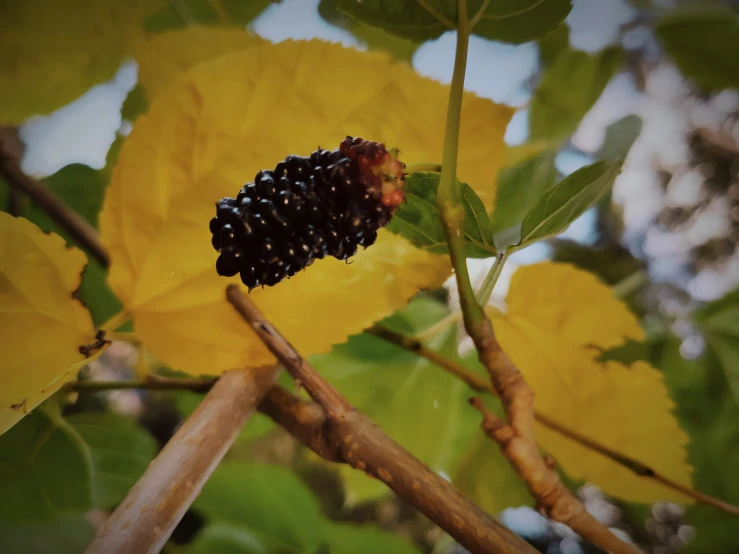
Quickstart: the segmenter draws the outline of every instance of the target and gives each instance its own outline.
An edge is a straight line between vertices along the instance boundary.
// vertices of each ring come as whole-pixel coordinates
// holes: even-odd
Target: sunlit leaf
[[[231,28],[190,26],[183,29],[160,34],[143,36],[137,39],[134,44],[134,55],[138,63],[139,81],[151,101],[158,92],[182,72],[200,63],[221,55],[260,44],[263,40],[241,28]]]
[[[311,362],[332,384],[356,406],[380,425],[385,432],[436,471],[452,474],[467,441],[479,432],[476,414],[467,403],[471,391],[459,379],[443,372],[426,360],[375,337],[361,335],[351,338],[347,344],[335,347],[331,353],[311,357]],[[440,302],[429,299],[417,299],[404,310],[382,324],[405,333],[418,332],[441,318],[449,312]],[[384,484],[348,467],[341,467],[350,503],[388,494],[388,489]],[[455,356],[455,337],[447,333],[432,345],[451,357]]]
[[[4,2],[0,20],[3,54],[0,58],[0,80],[3,84],[0,94],[0,123],[17,125],[33,114],[46,114],[74,100],[92,86],[112,77],[129,52],[129,40],[143,30],[141,23],[146,16],[164,4],[164,0],[149,1],[141,0],[122,2],[115,0],[103,0],[92,2],[85,0],[73,0],[62,2],[51,0],[29,0],[21,2]]]
[[[193,507],[211,522],[230,523],[238,525],[253,533],[255,538],[276,551],[315,552],[322,540],[320,507],[309,489],[289,470],[273,465],[227,462],[220,465],[207,482]]]
[[[739,42],[739,22],[735,11],[729,6],[719,2],[693,2],[679,5],[662,17],[657,24],[657,35],[667,52],[684,75],[695,80],[700,86],[707,90],[719,90],[727,88],[739,88],[739,58],[735,51]]]
[[[86,263],[85,255],[79,249],[67,247],[63,239],[57,235],[45,234],[29,221],[0,212],[0,347],[3,354],[3,362],[0,366],[0,380],[3,384],[0,396],[0,433],[5,432],[45,399],[54,393],[66,382],[74,378],[86,361],[79,348],[96,342],[90,315],[81,303],[72,296],[80,284],[80,275]]]
[[[406,201],[398,210],[389,226],[390,230],[404,237],[423,250],[436,253],[448,253],[446,237],[437,205],[437,193],[440,173],[414,173],[407,178],[405,187]],[[465,215],[465,242],[467,257],[474,258],[483,258],[497,255],[493,242],[493,233],[492,226],[485,207],[480,199],[468,185],[461,183],[461,200]]]
[[[559,53],[550,66],[546,69],[531,101],[529,115],[531,140],[540,140],[544,139],[560,141],[568,137],[577,127],[582,119],[599,98],[606,86],[621,64],[622,52],[620,48],[611,47],[595,54],[591,54],[568,48]]]
[[[361,2],[354,0],[338,0],[339,10],[361,21],[414,41],[421,41],[436,38],[449,29],[440,19],[441,17],[455,27],[458,21],[458,3],[445,0],[426,0],[423,4],[419,2],[398,2],[394,0],[365,0]],[[572,7],[570,0],[521,0],[514,2],[486,2],[485,9],[473,32],[488,39],[514,43],[521,43],[542,37],[554,29],[565,19]],[[468,20],[472,19],[483,5],[483,0],[470,0],[467,4]]]
[[[54,410],[37,409],[0,438],[0,496],[3,500],[0,504],[0,521],[15,523],[50,521],[64,512],[82,512],[92,508],[93,494],[92,478],[93,468],[89,449],[77,432]]]
[[[72,164],[64,167],[54,174],[44,180],[44,184],[71,208],[95,228],[99,214],[106,188],[109,182],[112,165],[108,165],[100,171],[81,164]],[[85,268],[81,284],[76,296],[89,310],[94,324],[99,325],[120,311],[121,305],[106,283],[107,271],[95,258],[88,253],[88,264]],[[50,231],[59,234],[70,244],[75,244],[73,237],[53,221],[43,209],[34,203],[30,203],[23,215],[46,232]],[[109,154],[109,164],[115,164],[116,150],[120,147],[117,140]]]
[[[555,186],[548,189],[531,208],[521,224],[521,238],[517,246],[522,247],[558,234],[566,230],[570,224],[595,203],[611,186],[621,171],[621,163],[602,161],[582,168],[572,173]]]
[[[622,303],[613,297],[610,290],[591,275],[567,265],[548,262],[519,268],[511,280],[505,315],[494,310],[491,314],[496,334],[503,348],[523,373],[536,394],[536,408],[548,417],[588,438],[653,467],[662,474],[686,486],[691,486],[691,468],[686,459],[687,435],[680,428],[673,414],[675,405],[669,395],[661,373],[645,362],[638,361],[629,366],[613,362],[598,362],[599,351],[622,343],[628,338],[641,339],[643,335],[637,320]],[[571,478],[589,481],[616,498],[639,502],[666,500],[684,503],[690,501],[686,497],[651,480],[638,477],[628,469],[541,425],[537,425],[537,437],[541,446],[555,458],[560,468]]]
[[[232,196],[261,169],[274,166],[288,154],[308,154],[319,146],[335,148],[346,135],[367,137],[401,149],[406,164],[441,159],[447,87],[421,77],[404,65],[392,65],[386,55],[368,54],[317,41],[265,44],[213,59],[190,70],[165,96],[155,99],[147,115],[138,119],[121,153],[101,216],[102,239],[111,253],[110,284],[133,317],[136,331],[154,354],[174,368],[196,373],[218,373],[231,367],[272,362],[272,356],[225,300],[224,289],[233,279],[220,278],[215,271],[216,252],[212,248],[207,226],[219,197]],[[328,257],[276,287],[254,290],[250,296],[293,345],[306,355],[326,350],[403,306],[420,289],[435,288],[450,275],[448,258],[417,250],[406,240],[382,230],[375,245],[357,254],[350,265]],[[512,110],[466,94],[464,101],[459,175],[492,207],[494,179],[503,145],[503,133]]]
[[[69,416],[66,420],[77,432],[85,442],[90,450],[93,468],[94,506],[100,509],[109,509],[117,505],[141,476],[157,452],[157,444],[153,437],[133,421],[111,413],[80,413]]]

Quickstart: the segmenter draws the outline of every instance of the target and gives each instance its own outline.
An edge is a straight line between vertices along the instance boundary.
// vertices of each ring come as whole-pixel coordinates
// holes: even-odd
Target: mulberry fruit
[[[383,144],[347,137],[335,151],[318,149],[308,157],[289,156],[273,169],[260,171],[252,182],[242,187],[236,198],[223,198],[216,203],[216,215],[210,222],[213,246],[220,254],[216,263],[217,274],[228,277],[240,274],[241,281],[251,289],[260,285],[272,286],[328,255],[344,261],[355,254],[359,245],[366,248],[375,242],[378,230],[388,223],[398,205],[403,202],[404,164],[397,159],[397,152],[387,150]]]

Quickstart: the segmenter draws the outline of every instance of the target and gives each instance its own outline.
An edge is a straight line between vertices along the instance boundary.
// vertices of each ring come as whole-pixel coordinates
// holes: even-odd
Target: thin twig
[[[241,290],[238,285],[228,285],[226,297],[240,315],[251,327],[273,354],[284,363],[288,371],[322,408],[330,419],[338,419],[354,409],[349,402],[324,380],[318,374],[264,317],[258,309]],[[287,361],[282,360],[283,356]]]
[[[539,423],[587,448],[607,457],[630,470],[639,476],[652,479],[697,501],[717,508],[732,515],[739,516],[739,507],[703,493],[686,487],[673,481],[657,472],[649,466],[598,443],[559,424],[546,416],[535,411],[535,418]],[[170,390],[186,390],[198,393],[207,393],[218,379],[191,379],[169,378],[150,375],[142,380],[120,381],[75,381],[67,383],[62,389],[67,392],[91,393],[114,390],[131,389]],[[373,328],[367,332],[427,359],[442,368],[457,376],[475,391],[497,395],[489,382],[468,370],[463,366],[426,347],[414,339],[383,328]],[[269,407],[270,400],[266,397],[257,409],[274,419],[304,443],[315,450],[300,433],[310,433],[311,426],[307,425],[295,432],[286,424],[279,420],[281,412]],[[296,408],[290,417],[305,422],[316,418],[308,412]],[[322,410],[315,404],[310,402],[311,410],[320,412],[323,421]],[[331,459],[318,452],[323,457],[330,461],[342,461]]]
[[[82,246],[104,267],[109,267],[109,257],[99,238],[97,230],[40,182],[26,175],[21,169],[19,158],[13,155],[5,145],[6,140],[13,140],[2,136],[3,140],[0,146],[0,175],[5,178],[11,187],[27,195],[47,213],[51,219],[72,236],[73,240]]]
[[[677,483],[664,476],[648,465],[582,435],[535,410],[534,415],[535,420],[542,425],[590,450],[602,455],[633,472],[638,476],[656,481],[671,489],[690,497],[699,502],[712,506],[730,514],[739,516],[739,507]],[[461,364],[428,347],[416,338],[398,333],[384,327],[375,326],[366,332],[428,360],[443,369],[459,378],[473,390],[498,396],[490,381],[476,374]]]
[[[504,454],[525,483],[542,510],[554,519],[570,526],[574,531],[600,548],[617,554],[636,553],[634,548],[616,537],[608,528],[590,515],[581,502],[562,485],[556,472],[546,463],[539,450],[534,434],[533,392],[517,369],[503,352],[496,340],[491,323],[475,296],[466,262],[464,242],[464,211],[461,204],[461,189],[456,177],[460,118],[469,34],[469,22],[466,15],[467,0],[458,0],[458,26],[455,62],[450,92],[441,173],[437,196],[437,201],[448,244],[451,261],[455,274],[465,329],[475,345],[480,360],[490,375],[491,381],[501,400],[507,416],[507,422],[495,422],[495,432],[487,433],[498,442]],[[485,424],[493,420],[485,418]]]
[[[426,0],[416,0],[418,4],[422,7],[440,23],[446,27],[451,30],[455,30],[456,28],[455,24],[440,13],[427,3]]]
[[[322,456],[333,461],[342,461],[380,480],[401,497],[413,505],[473,553],[535,553],[530,546],[493,519],[463,495],[448,481],[437,474],[390,438],[371,420],[352,407],[344,398],[319,376],[313,367],[301,357],[264,317],[239,287],[232,285],[227,290],[227,298],[294,378],[298,379],[320,408],[324,419],[322,423],[313,407],[309,413],[302,409],[303,403],[292,404],[283,397],[281,406],[291,405],[304,415],[274,417],[278,422],[289,428],[304,422],[307,416],[312,423],[308,432],[301,431],[300,438]],[[283,409],[276,412],[278,416],[287,412]]]
[[[480,412],[483,418],[481,426],[487,436],[500,445],[503,452],[527,485],[542,510],[555,520],[564,523],[588,541],[609,553],[638,554],[639,550],[620,539],[610,531],[608,527],[601,523],[586,511],[582,503],[573,496],[560,480],[550,461],[541,456],[535,442],[522,437],[526,423],[517,418],[515,425],[501,421],[488,410],[479,398],[475,397],[469,403]],[[517,402],[523,397],[519,394]],[[522,403],[522,409],[528,410]]]
[[[588,513],[583,504],[564,486],[555,470],[542,455],[535,438],[534,425],[534,393],[518,369],[503,351],[498,343],[489,320],[486,316],[482,322],[467,329],[477,349],[480,361],[488,371],[493,385],[504,407],[507,421],[501,421],[487,411],[480,401],[472,403],[483,415],[482,428],[490,438],[498,443],[502,452],[525,483],[541,510],[555,520],[567,525],[580,536],[602,549],[613,554],[637,554],[638,550],[634,546],[623,541],[614,534],[602,523]]]
[[[84,554],[156,554],[161,550],[174,529],[228,449],[266,392],[273,383],[279,370],[276,366],[226,372],[217,382],[192,414],[175,434],[98,532]]]
[[[149,375],[144,379],[140,380],[118,381],[107,381],[85,380],[73,381],[68,383],[63,386],[63,390],[67,392],[93,393],[113,390],[130,389],[165,390],[186,390],[198,393],[205,393],[209,391],[217,381],[217,378],[207,379],[192,379],[170,378],[153,375]]]

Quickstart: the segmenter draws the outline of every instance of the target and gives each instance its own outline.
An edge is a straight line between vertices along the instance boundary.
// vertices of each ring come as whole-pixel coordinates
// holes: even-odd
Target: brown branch
[[[380,480],[401,497],[408,501],[473,553],[534,553],[533,548],[488,515],[464,496],[447,481],[404,449],[384,433],[373,421],[357,411],[314,370],[265,319],[247,296],[236,286],[232,285],[227,290],[227,298],[294,378],[298,379],[317,404],[310,404],[284,396],[276,397],[273,389],[265,402],[272,401],[271,405],[265,405],[265,411],[323,457],[335,461],[342,461]],[[319,406],[322,414],[316,411],[315,405]]]
[[[494,387],[503,405],[507,419],[505,423],[491,414],[478,399],[473,399],[473,404],[483,415],[482,428],[490,438],[499,444],[502,452],[525,483],[537,503],[540,510],[556,521],[566,524],[581,537],[607,552],[615,554],[637,554],[640,550],[620,539],[604,525],[587,512],[582,502],[573,495],[562,483],[557,473],[541,454],[534,434],[534,393],[518,369],[503,351],[496,339],[489,319],[485,317],[473,325],[468,325],[467,330],[476,346],[481,363],[487,369]]]
[[[159,552],[186,511],[197,496],[205,482],[223,457],[267,390],[273,383],[279,370],[276,366],[225,372],[192,414],[175,434],[98,532],[84,554],[154,554]]]
[[[312,397],[326,413],[330,419],[336,419],[353,410],[350,403],[317,374],[317,373],[264,317],[258,309],[241,290],[237,285],[229,285],[226,294],[228,300],[234,307],[241,317],[250,325],[257,335],[277,358],[285,364],[287,370],[309,393]]]
[[[641,477],[654,480],[699,502],[712,506],[729,514],[739,516],[739,507],[696,490],[684,486],[666,477],[648,465],[608,447],[578,433],[535,410],[534,417],[537,422],[563,436],[581,445],[610,459]],[[428,360],[463,380],[472,390],[498,396],[490,381],[472,372],[463,365],[440,354],[413,337],[407,336],[383,327],[376,326],[366,331],[371,334]]]
[[[109,267],[109,255],[100,240],[97,230],[43,184],[25,174],[20,167],[20,158],[16,155],[18,138],[15,130],[4,128],[0,134],[0,176],[4,177],[12,188],[27,195],[47,213],[52,220],[68,233],[76,242],[82,246],[104,267]]]

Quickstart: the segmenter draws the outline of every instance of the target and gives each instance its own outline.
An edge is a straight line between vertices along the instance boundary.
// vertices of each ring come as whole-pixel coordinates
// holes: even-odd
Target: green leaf
[[[290,471],[281,467],[269,465],[233,462],[224,462],[213,474],[192,506],[211,522],[229,523],[246,528],[270,548],[274,547],[297,552],[314,552],[321,542],[322,536],[320,526],[321,515],[318,503],[306,486]]]
[[[75,429],[50,408],[38,408],[0,437],[0,521],[12,523],[39,522],[51,520],[65,512],[84,512],[92,507],[93,492],[92,483],[93,467],[89,449]]]
[[[268,417],[259,413],[254,413],[249,419],[244,427],[236,438],[235,443],[246,442],[253,439],[261,437],[273,430],[275,426],[274,422]],[[187,418],[195,409],[203,399],[203,395],[188,391],[179,391],[175,393],[175,402],[178,410],[183,418]]]
[[[148,110],[149,102],[144,89],[141,83],[137,83],[135,87],[129,92],[121,108],[121,115],[123,120],[134,122],[137,118]]]
[[[547,150],[512,166],[502,168],[498,174],[498,190],[495,207],[493,214],[493,229],[496,234],[515,228],[511,236],[516,235],[512,242],[519,241],[519,231],[522,220],[545,191],[554,186],[557,176],[557,171],[554,164],[556,153],[552,150]]]
[[[388,52],[396,59],[410,63],[419,44],[386,32],[380,28],[369,26],[338,11],[338,0],[321,0],[318,9],[319,14],[327,22],[351,33],[359,40],[367,45],[368,49]]]
[[[26,554],[81,554],[95,536],[95,528],[81,514],[61,517],[48,522],[19,524],[0,523],[0,552],[11,554],[19,553]]]
[[[186,554],[268,554],[269,551],[256,536],[241,527],[225,523],[214,523],[208,525],[198,533],[193,541],[185,550]]]
[[[709,349],[700,360],[684,360],[680,354],[678,340],[673,338],[666,341],[659,365],[665,374],[665,380],[676,403],[675,413],[681,425],[690,435],[688,454],[689,462],[694,468],[693,485],[698,490],[734,504],[739,504],[739,481],[736,477],[736,469],[739,465],[739,425],[739,405],[736,398],[730,393],[725,372],[718,357]],[[736,531],[736,516],[732,516],[706,505],[696,504],[687,508],[687,522],[696,527],[696,537],[680,552],[685,554],[724,553],[739,551],[739,535]]]
[[[120,146],[119,140],[111,148],[106,166],[103,170],[97,170],[81,164],[73,164],[66,166],[44,181],[45,185],[90,224],[97,228],[97,217],[102,205],[103,197],[109,181],[114,159]],[[106,270],[87,252],[89,262],[84,273],[81,287],[77,292],[77,297],[86,305],[92,316],[95,326],[102,323],[121,309],[121,303],[108,287],[106,280]],[[77,245],[70,235],[62,229],[36,204],[30,203],[24,216],[44,230],[59,234],[71,244]]]
[[[552,32],[538,41],[539,56],[539,60],[542,67],[550,66],[559,55],[561,53],[567,50],[569,46],[569,28],[566,24],[562,23]]]
[[[406,201],[399,207],[387,229],[403,236],[420,248],[435,253],[448,253],[446,237],[440,217],[436,198],[440,175],[436,173],[413,173],[407,178],[405,187]],[[462,182],[462,202],[465,214],[465,243],[468,257],[483,258],[495,256],[497,252],[492,240],[493,234],[492,225],[482,202],[473,190]]]
[[[613,158],[625,159],[631,147],[640,134],[643,123],[641,118],[636,115],[629,115],[613,123],[607,127],[603,144],[600,149],[594,156],[600,160],[615,159]]]
[[[381,553],[392,554],[420,554],[420,549],[398,536],[369,525],[362,525],[342,524],[326,521],[324,525],[324,534],[329,547],[328,551],[332,554],[377,554]]]
[[[562,23],[572,9],[571,0],[505,0],[490,2],[482,18],[473,32],[487,39],[518,44],[545,37]],[[480,2],[469,2],[468,12],[473,15],[478,10],[474,6]]]
[[[215,2],[211,0],[181,0],[177,2],[169,2],[161,9],[146,19],[143,27],[150,32],[162,32],[181,28],[190,25],[222,25],[245,26],[260,14],[264,9],[270,5],[270,0],[219,0]]]
[[[546,140],[560,141],[568,137],[577,127],[580,121],[600,97],[607,84],[620,65],[622,58],[622,50],[614,47],[605,49],[597,54],[590,54],[569,48],[561,52],[545,72],[536,90],[531,102],[529,114],[531,140]]]
[[[521,228],[521,239],[516,249],[558,234],[566,230],[568,226],[580,216],[610,188],[621,170],[621,163],[602,161],[582,168],[574,172],[544,194],[531,209],[524,219]]]
[[[735,289],[720,299],[708,304],[694,315],[699,324],[709,345],[715,353],[719,360],[735,402],[739,405],[739,289]]]
[[[696,2],[679,5],[659,20],[656,27],[656,32],[665,49],[684,75],[694,80],[705,90],[719,90],[727,88],[739,88],[739,57],[736,52],[739,41],[739,22],[736,14],[729,6],[716,2]]]
[[[453,477],[453,482],[459,490],[491,515],[497,515],[507,508],[521,506],[533,506],[533,500],[522,480],[515,472],[510,463],[501,452],[500,447],[483,434],[478,427],[478,434],[465,449],[465,453]]]
[[[92,456],[94,495],[94,508],[109,509],[117,506],[145,471],[150,461],[155,457],[157,450],[157,443],[149,433],[133,421],[111,413],[79,413],[68,417],[67,422],[75,429],[88,445]]]
[[[330,353],[311,357],[311,361],[321,374],[356,406],[379,425],[392,438],[435,470],[452,474],[464,446],[471,436],[478,432],[476,413],[466,403],[471,391],[461,381],[425,360],[376,337],[364,334],[352,337],[346,344],[336,346]],[[418,298],[406,308],[382,324],[402,333],[413,333],[424,329],[448,314],[447,306],[430,298]],[[389,490],[380,482],[350,468],[341,467],[347,489],[348,502],[352,503],[388,494]],[[431,342],[431,346],[452,358],[456,357],[456,342],[453,329]]]
[[[430,11],[417,2],[399,2],[395,0],[338,0],[338,10],[363,22],[413,41],[423,41],[436,38],[449,29],[433,14],[437,14],[455,27],[458,20],[457,2],[446,0],[426,0],[425,4],[429,7]],[[566,17],[571,9],[571,0],[503,0],[489,3],[477,26],[473,29],[473,33],[488,39],[514,43],[521,43],[543,37],[558,26]],[[468,18],[472,18],[483,5],[483,0],[468,0]]]

